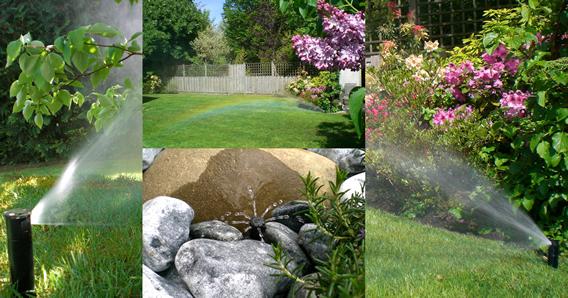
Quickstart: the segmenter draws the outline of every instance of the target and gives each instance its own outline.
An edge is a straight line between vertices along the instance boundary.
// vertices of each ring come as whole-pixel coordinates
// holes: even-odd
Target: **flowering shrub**
[[[363,12],[359,12],[355,14],[350,14],[343,11],[328,3],[324,0],[317,0],[317,9],[318,13],[322,19],[323,31],[328,35],[325,37],[317,37],[296,35],[292,37],[293,47],[299,58],[303,61],[311,64],[321,70],[333,70],[350,69],[355,71],[359,70],[364,59],[364,49],[365,21]]]
[[[152,72],[148,72],[145,77],[143,87],[143,92],[147,94],[153,94],[158,93],[161,91],[162,87],[162,83],[161,79],[157,75]]]
[[[304,73],[288,85],[288,90],[293,94],[300,97],[327,112],[336,112],[342,109],[341,108],[339,100],[339,96],[341,92],[341,88],[339,84],[339,77],[337,73],[325,71],[322,71],[318,76],[312,77]]]
[[[389,116],[388,107],[388,100],[380,97],[378,94],[373,93],[365,95],[365,121],[368,123],[385,123]],[[380,128],[375,126],[368,126],[366,130],[366,138],[369,139],[379,137],[382,135]]]
[[[518,8],[489,11],[485,14],[490,17],[481,33],[466,40],[464,47],[453,50],[444,68],[435,69],[445,63],[443,58],[434,63],[430,50],[436,47],[435,42],[425,41],[422,53],[414,43],[410,47],[391,40],[383,43],[381,71],[370,69],[368,80],[376,94],[383,92],[387,94],[389,117],[375,117],[372,111],[368,118],[367,143],[397,140],[404,134],[405,143],[400,146],[409,146],[409,142],[420,142],[460,151],[474,167],[481,169],[504,188],[510,200],[530,214],[547,236],[561,240],[568,239],[568,107],[566,100],[568,89],[568,38],[568,13],[565,1],[553,0],[536,5],[523,1]],[[431,201],[431,191],[417,186],[410,201],[411,208],[446,208],[445,212],[455,215],[455,206]],[[430,91],[423,82],[437,87]],[[385,175],[394,169],[382,168]],[[367,97],[376,105],[375,97]]]

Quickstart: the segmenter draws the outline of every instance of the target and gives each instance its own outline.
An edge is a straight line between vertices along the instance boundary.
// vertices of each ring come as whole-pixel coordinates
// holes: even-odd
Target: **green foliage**
[[[144,72],[152,71],[159,72],[166,65],[170,65],[176,63],[188,63],[196,53],[194,49],[190,43],[197,38],[199,32],[205,29],[208,24],[208,17],[207,13],[199,10],[193,1],[161,0],[148,0],[143,2],[143,21],[144,43]]]
[[[294,30],[305,25],[292,15],[283,14],[278,9],[274,1],[256,0],[227,0],[224,4],[224,32],[229,46],[232,52],[232,57],[235,62],[255,62],[278,61],[295,61],[290,39]]]
[[[271,267],[281,270],[282,275],[302,284],[319,297],[365,297],[365,268],[364,264],[365,230],[365,199],[359,194],[354,195],[350,198],[345,200],[340,199],[345,192],[339,192],[340,185],[346,178],[346,173],[336,169],[336,181],[329,181],[331,193],[320,193],[323,185],[319,184],[318,179],[309,174],[302,178],[304,185],[303,196],[309,201],[309,218],[317,225],[318,230],[330,238],[329,244],[332,248],[327,261],[317,260],[315,268],[318,278],[314,281],[307,280],[293,272],[288,271],[286,266],[290,259],[279,247],[274,247],[274,258],[275,262]]]
[[[365,96],[366,92],[364,88],[357,88],[352,91],[349,97],[349,110],[351,118],[355,127],[355,129],[359,138],[363,136],[365,129],[365,120],[364,109],[363,111]]]
[[[230,50],[222,30],[209,25],[209,26],[199,33],[196,39],[190,43],[196,52],[196,56],[193,60],[194,63],[205,64],[224,64],[228,62],[228,56]]]
[[[0,99],[0,157],[0,164],[6,164],[35,162],[48,160],[64,156],[85,135],[86,131],[83,127],[86,123],[81,115],[81,108],[74,106],[70,109],[61,110],[56,116],[43,119],[42,130],[30,125],[20,115],[12,114],[13,105],[14,101],[9,98],[9,88],[13,81],[17,80],[20,71],[19,67],[13,66],[8,68],[0,67]],[[51,40],[67,30],[70,17],[74,12],[74,3],[59,3],[57,11],[53,9],[54,4],[50,1],[43,2],[2,0],[0,4],[0,27],[4,28],[0,33],[0,61],[4,64],[7,60],[7,45],[12,41],[20,36],[20,32],[33,31],[35,36],[43,40]],[[11,49],[12,55],[16,50],[18,43],[11,43]]]
[[[336,112],[341,110],[339,97],[341,92],[341,87],[339,83],[339,74],[336,72],[322,71],[316,76],[310,76],[305,72],[300,75],[297,79],[291,82],[288,86],[289,91],[296,95],[317,106],[326,112]]]
[[[79,27],[62,36],[57,37],[52,45],[46,45],[41,41],[32,39],[30,32],[7,44],[7,68],[17,60],[21,71],[19,78],[10,85],[10,97],[16,97],[12,112],[21,113],[26,121],[33,119],[35,125],[41,129],[45,118],[56,115],[62,107],[71,107],[73,103],[81,107],[87,97],[80,91],[72,90],[85,88],[81,79],[89,78],[93,89],[97,88],[108,76],[112,68],[121,67],[123,61],[135,55],[141,55],[141,49],[136,39],[140,36],[139,32],[127,40],[115,27],[100,23]],[[86,117],[99,130],[114,114],[117,110],[113,102],[106,97],[97,93],[92,93],[96,100]],[[121,40],[108,45],[95,40],[95,37],[102,41],[117,38]],[[113,92],[119,88],[110,88],[113,96],[118,95]]]
[[[280,11],[283,12],[293,11],[301,15],[303,19],[308,20],[313,20],[318,18],[317,11],[317,0],[277,0]],[[327,2],[341,9],[350,13],[355,13],[364,10],[366,6],[366,1],[354,0],[328,0]]]

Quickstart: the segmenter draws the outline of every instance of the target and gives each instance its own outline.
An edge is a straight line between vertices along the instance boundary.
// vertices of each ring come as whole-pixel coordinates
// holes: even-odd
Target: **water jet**
[[[10,269],[10,276],[11,284],[17,293],[25,297],[30,296],[35,296],[34,289],[34,267],[32,237],[31,212],[26,209],[12,209],[4,212],[4,218],[6,223],[8,258]]]

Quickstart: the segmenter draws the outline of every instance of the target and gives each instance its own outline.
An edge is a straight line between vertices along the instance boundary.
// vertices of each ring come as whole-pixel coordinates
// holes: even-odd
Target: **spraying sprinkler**
[[[559,252],[560,254],[559,247],[559,241],[557,240],[550,239],[551,244],[548,249],[548,265],[549,265],[554,268],[558,268],[559,264]]]
[[[25,297],[30,296],[35,296],[34,292],[33,253],[32,241],[31,212],[26,209],[13,209],[4,212],[4,218],[6,223],[7,235],[7,244],[10,269],[11,284],[17,293]]]

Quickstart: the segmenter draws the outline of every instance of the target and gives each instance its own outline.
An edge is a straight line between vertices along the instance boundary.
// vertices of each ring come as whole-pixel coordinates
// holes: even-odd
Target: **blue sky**
[[[218,25],[222,20],[222,16],[224,0],[196,0],[195,2],[199,8],[208,10],[210,13],[210,18],[213,19],[215,25]]]

